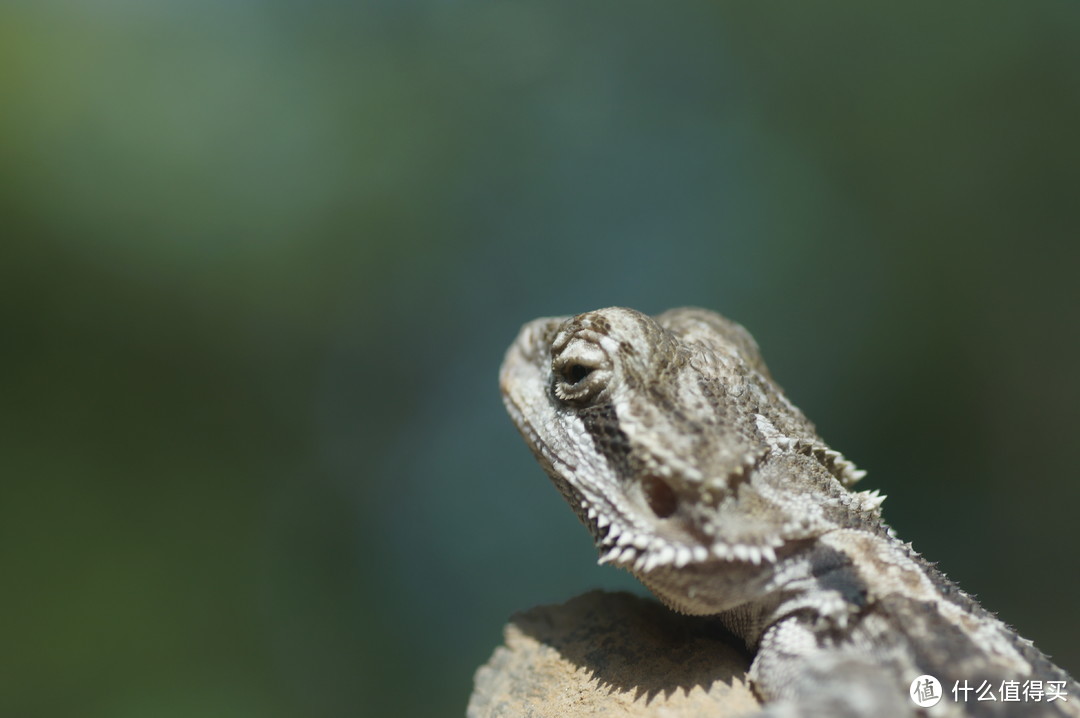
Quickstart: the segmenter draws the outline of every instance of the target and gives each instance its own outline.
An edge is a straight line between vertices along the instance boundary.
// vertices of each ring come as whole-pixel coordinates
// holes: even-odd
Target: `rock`
[[[467,709],[468,718],[536,717],[613,715],[675,718],[740,716],[757,712],[760,707],[745,678],[750,661],[737,642],[713,619],[678,615],[653,600],[622,593],[592,591],[560,605],[542,606],[514,615],[504,629],[505,645],[496,648],[490,660],[476,672],[474,690]]]

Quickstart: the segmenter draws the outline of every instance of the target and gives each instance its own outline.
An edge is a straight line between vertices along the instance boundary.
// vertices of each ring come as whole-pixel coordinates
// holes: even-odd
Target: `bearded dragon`
[[[686,614],[715,615],[754,655],[748,676],[768,716],[1080,716],[1080,684],[953,583],[882,522],[880,493],[851,488],[865,473],[819,438],[812,423],[787,399],[766,368],[754,339],[743,327],[713,312],[692,308],[675,309],[653,317],[625,308],[607,308],[570,317],[545,318],[526,323],[507,353],[499,376],[505,406],[535,457],[592,535],[603,562],[627,569],[670,608]]]

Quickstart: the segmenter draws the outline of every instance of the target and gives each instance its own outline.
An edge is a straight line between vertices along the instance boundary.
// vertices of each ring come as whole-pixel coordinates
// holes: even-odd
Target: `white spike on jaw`
[[[730,545],[718,542],[711,547],[712,554],[716,557],[727,561],[734,560],[752,563],[758,565],[763,562],[772,563],[776,561],[776,555],[773,545],[758,545],[742,544]]]
[[[622,550],[621,548],[617,547],[611,549],[599,558],[598,563],[603,564],[611,562],[617,559]]]
[[[674,565],[678,568],[681,568],[688,564],[692,559],[692,553],[688,546],[679,545],[675,547]]]
[[[672,563],[675,559],[676,551],[670,544],[666,544],[655,550],[654,555],[656,559],[656,565],[666,565]]]
[[[633,564],[633,570],[637,572],[649,572],[661,566],[670,565],[675,562],[677,554],[677,547],[662,539],[655,539],[644,548],[635,543],[636,548],[642,549]],[[617,548],[613,551],[621,553],[621,549]],[[622,555],[617,557],[622,561]]]
[[[635,542],[637,538],[633,533],[627,531],[622,533],[618,538],[616,542],[616,546],[627,546]]]
[[[587,517],[591,520],[597,519],[598,513],[595,508],[589,507],[587,509]]]
[[[702,563],[713,557],[728,559],[734,558],[731,547],[725,544],[715,544],[710,549],[700,545],[690,546],[669,543],[663,540],[655,540],[643,550],[625,544],[613,547],[600,559],[600,563],[616,562],[622,564],[633,562],[633,570],[640,572],[649,572],[659,567],[670,566],[681,568],[691,563]],[[758,547],[741,545],[734,548],[740,559],[757,563],[767,556],[769,560],[775,560],[775,555],[771,547]]]
[[[595,518],[598,528],[602,529],[610,525],[612,521],[602,514],[600,514]]]

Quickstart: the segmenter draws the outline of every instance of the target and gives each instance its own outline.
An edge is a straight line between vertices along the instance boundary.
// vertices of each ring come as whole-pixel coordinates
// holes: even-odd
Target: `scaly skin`
[[[535,456],[593,536],[602,558],[630,571],[671,608],[689,614],[716,615],[755,652],[750,677],[770,716],[1080,716],[1080,685],[892,534],[879,515],[883,496],[850,488],[864,474],[824,443],[806,417],[789,402],[769,374],[752,337],[738,324],[706,310],[683,308],[650,317],[630,309],[608,308],[571,317],[539,319],[525,325],[506,355],[499,378],[506,407]],[[1003,701],[1001,691],[1013,682],[1042,681],[1068,699]],[[944,697],[934,708],[920,709],[907,695],[912,680],[926,673],[941,681]],[[951,690],[956,681],[978,689],[986,680],[998,701],[954,701]]]

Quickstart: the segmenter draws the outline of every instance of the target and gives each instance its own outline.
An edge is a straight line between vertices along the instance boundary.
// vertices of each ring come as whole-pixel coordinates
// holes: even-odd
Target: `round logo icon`
[[[942,694],[942,688],[940,682],[934,677],[930,675],[920,675],[910,684],[909,694],[913,702],[919,707],[928,708],[934,706],[941,700]]]

